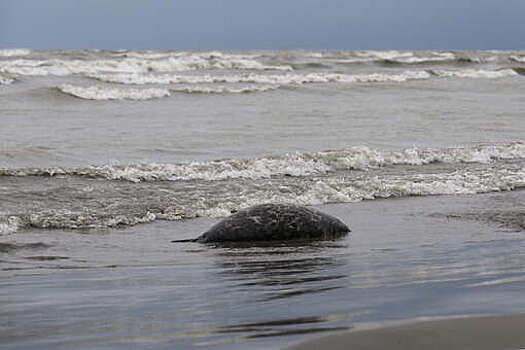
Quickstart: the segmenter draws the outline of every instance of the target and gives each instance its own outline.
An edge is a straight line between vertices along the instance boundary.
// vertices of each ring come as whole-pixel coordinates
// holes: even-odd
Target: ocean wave
[[[266,65],[252,58],[238,55],[230,55],[219,53],[186,53],[176,56],[170,55],[165,58],[155,59],[128,57],[117,59],[112,58],[85,60],[73,59],[69,60],[59,59],[35,60],[23,59],[0,61],[0,72],[33,76],[43,76],[50,75],[63,76],[75,74],[122,73],[170,72],[217,69],[270,70],[288,71],[294,69],[290,66],[285,65],[281,66]]]
[[[0,56],[6,57],[21,56],[25,56],[31,54],[32,51],[29,49],[25,49],[20,48],[16,49],[0,49]]]
[[[18,216],[17,217],[17,225],[13,227],[11,233],[15,233],[23,229],[32,228],[55,229],[83,229],[106,228],[128,226],[132,226],[151,222],[157,219],[155,214],[147,212],[143,215],[127,214],[103,214],[99,212],[93,212],[89,210],[79,211],[74,211],[67,209],[51,209]]]
[[[520,75],[525,75],[525,67],[514,67],[513,70]]]
[[[471,194],[506,191],[525,187],[525,168],[512,169],[490,169],[481,171],[461,170],[450,173],[430,174],[418,174],[406,176],[373,176],[354,181],[341,181],[337,180],[319,181],[297,198],[297,203],[309,205],[316,205],[328,203],[353,202],[381,198],[417,196],[464,194]]]
[[[202,86],[196,85],[184,86],[180,86],[167,89],[161,88],[121,88],[102,86],[90,86],[86,87],[80,86],[76,86],[69,84],[62,84],[56,87],[62,92],[75,97],[90,100],[148,100],[171,96],[172,93],[205,94],[225,94],[230,93],[234,94],[271,91],[279,88],[280,86],[274,85],[258,86],[254,85],[242,86]]]
[[[484,144],[450,148],[408,148],[401,151],[386,151],[374,149],[364,146],[359,146],[341,150],[333,150],[318,152],[300,152],[282,155],[275,155],[245,160],[237,160],[233,159],[175,164],[158,164],[154,163],[142,164],[90,166],[85,168],[65,169],[60,168],[10,169],[0,169],[0,176],[41,176],[74,175],[105,178],[111,180],[124,180],[134,182],[200,180],[214,181],[239,178],[252,179],[270,178],[277,176],[291,176],[300,177],[324,174],[342,170],[366,170],[395,165],[408,165],[417,166],[435,163],[474,163],[487,164],[499,160],[525,159],[525,144],[521,142],[510,143]]]
[[[404,82],[412,80],[424,80],[432,77],[479,78],[498,78],[509,77],[518,75],[517,69],[487,70],[476,70],[472,69],[456,70],[445,70],[430,69],[426,70],[405,71],[398,73],[341,74],[337,73],[310,73],[300,74],[296,73],[276,74],[255,74],[209,75],[153,74],[149,73],[143,74],[132,73],[108,74],[93,74],[88,77],[110,83],[139,85],[152,84],[209,84],[224,83],[231,84],[242,83],[263,84],[285,86],[318,83],[361,83]]]
[[[171,75],[167,74],[163,75],[143,74],[100,74],[90,75],[90,77],[106,82],[125,84],[133,84],[137,85],[150,84],[178,84],[229,83],[247,83],[281,85],[294,85],[314,83],[322,83],[339,82],[343,83],[388,82],[402,82],[410,80],[428,79],[431,75],[425,71],[406,71],[401,73],[392,73],[388,74],[382,73],[360,74],[317,73],[297,74],[254,74],[232,75]]]
[[[315,177],[292,179],[286,178],[267,180],[260,182],[241,182],[233,186],[226,186],[222,182],[215,185],[182,187],[178,190],[147,186],[135,187],[129,191],[124,191],[121,185],[116,187],[106,186],[98,190],[97,196],[100,200],[84,200],[71,189],[55,194],[52,205],[60,207],[51,209],[42,204],[40,209],[30,205],[27,212],[0,218],[0,222],[9,221],[9,226],[5,225],[4,231],[11,234],[26,228],[67,229],[86,229],[129,226],[161,220],[177,220],[194,218],[200,216],[220,217],[228,215],[234,211],[254,205],[271,202],[276,203],[288,203],[304,205],[320,205],[330,203],[347,203],[380,198],[394,198],[416,196],[470,194],[507,191],[525,187],[525,169],[521,167],[502,168],[489,166],[478,169],[463,169],[450,172],[428,173],[381,173],[352,176]]]
[[[334,62],[348,64],[373,62],[391,64],[411,64],[434,63],[440,63],[448,61],[453,62],[459,58],[454,53],[450,52],[439,52],[435,51],[415,54],[414,52],[390,50],[388,51],[357,51],[350,57],[338,58],[334,60]]]
[[[134,51],[118,52],[114,54],[121,57],[131,58],[146,59],[150,60],[157,59],[165,59],[171,57],[177,58],[185,54],[182,52],[172,52],[156,51],[152,51],[149,50],[145,51]]]
[[[452,53],[448,52],[439,53],[441,52],[434,52],[427,56],[416,56],[412,54],[404,57],[386,58],[382,61],[389,62],[405,64],[412,64],[433,63],[439,63],[443,62],[448,61],[452,62],[457,60],[457,56]]]
[[[266,203],[288,203],[302,205],[321,205],[331,203],[352,203],[367,200],[409,197],[418,196],[475,194],[484,193],[507,191],[525,187],[525,168],[516,169],[491,169],[480,171],[461,170],[450,173],[430,174],[420,174],[400,176],[393,175],[383,176],[365,176],[356,179],[336,178],[318,179],[297,183],[292,186],[282,186],[277,190],[271,189],[254,192],[236,198],[232,197],[227,200],[216,202],[210,207],[199,208],[182,216],[197,216],[220,217],[228,216],[232,212],[254,205]]]
[[[84,99],[93,100],[147,100],[170,96],[170,91],[166,89],[152,88],[141,89],[127,88],[126,89],[120,88],[113,88],[101,86],[92,86],[86,87],[76,86],[69,84],[62,84],[56,87],[61,91],[72,96]]]
[[[492,71],[493,70],[476,70],[472,69],[458,70],[440,70],[432,69],[427,71],[431,72],[430,73],[439,77],[469,78],[486,78],[490,79],[516,76],[519,74],[513,69],[504,69]]]
[[[360,64],[373,63],[381,65],[410,65],[437,64],[441,65],[446,64],[481,64],[494,62],[500,60],[500,57],[504,57],[504,53],[499,53],[495,55],[488,55],[484,52],[471,53],[461,52],[445,52],[433,51],[429,52],[421,51],[410,52],[390,51],[363,51],[336,57],[325,57],[329,62],[339,64]]]
[[[20,226],[21,226],[21,221],[19,217],[15,216],[0,216],[0,236],[14,233],[18,231]]]
[[[243,93],[262,92],[275,90],[281,87],[278,85],[269,85],[261,86],[251,85],[238,87],[226,86],[199,86],[194,85],[190,86],[183,86],[174,88],[170,88],[169,91],[173,92],[186,93],[219,94],[223,94],[232,93],[234,94]]]
[[[509,57],[509,60],[520,63],[525,63],[525,56],[523,56],[513,55]]]
[[[0,74],[0,85],[9,85],[15,82],[15,79],[9,76],[4,75]]]

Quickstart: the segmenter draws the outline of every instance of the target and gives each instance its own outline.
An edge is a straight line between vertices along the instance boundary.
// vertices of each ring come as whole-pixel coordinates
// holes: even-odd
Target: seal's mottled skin
[[[339,238],[351,231],[343,222],[336,218],[313,209],[295,205],[281,204],[263,204],[242,210],[219,222],[196,239],[182,241],[194,241],[203,243],[216,242],[268,241],[289,240],[318,240]]]

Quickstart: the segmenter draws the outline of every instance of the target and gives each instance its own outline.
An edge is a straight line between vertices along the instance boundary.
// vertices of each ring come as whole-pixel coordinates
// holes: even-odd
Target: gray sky
[[[259,0],[116,0],[0,0],[0,47],[23,47],[39,49],[64,48],[207,49],[284,49],[289,48],[324,49],[525,49],[525,0]]]

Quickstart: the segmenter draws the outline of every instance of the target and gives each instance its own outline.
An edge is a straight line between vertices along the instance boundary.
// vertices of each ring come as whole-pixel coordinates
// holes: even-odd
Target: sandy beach
[[[518,349],[525,349],[525,313],[512,315],[479,317],[469,317],[424,321],[375,329],[351,331],[343,334],[327,336],[287,348],[290,350],[343,349],[365,349],[369,350],[382,349],[402,350],[421,349],[477,350]]]

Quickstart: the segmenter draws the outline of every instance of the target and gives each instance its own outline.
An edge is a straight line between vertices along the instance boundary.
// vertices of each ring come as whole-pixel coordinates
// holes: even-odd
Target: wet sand
[[[372,350],[376,349],[405,350],[418,349],[479,350],[518,349],[525,349],[525,314],[517,314],[515,315],[479,317],[471,317],[426,321],[382,328],[349,332],[342,334],[328,336],[292,346],[288,350],[300,349],[304,350],[327,349],[335,350],[340,349]]]

